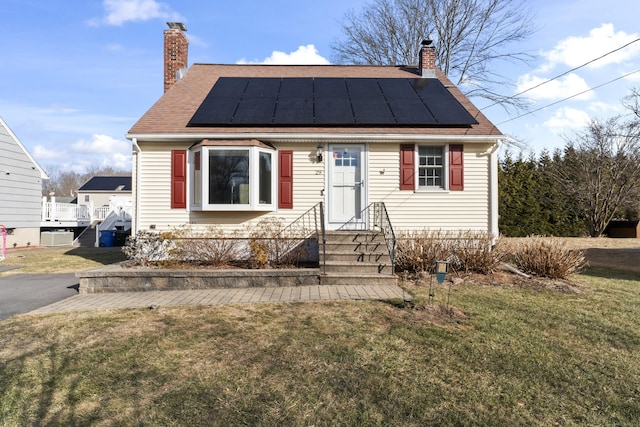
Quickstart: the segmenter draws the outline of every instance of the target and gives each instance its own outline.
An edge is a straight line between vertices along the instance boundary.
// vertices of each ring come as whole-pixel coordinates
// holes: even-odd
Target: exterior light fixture
[[[437,280],[438,284],[442,284],[444,281],[449,269],[449,261],[435,261],[435,273]],[[433,302],[435,295],[433,288],[433,275],[430,275],[429,296],[429,302]],[[447,299],[447,306],[448,304],[448,297]]]
[[[316,157],[318,162],[322,162],[323,158],[323,153],[324,147],[322,144],[318,144],[317,148]]]
[[[443,283],[448,272],[449,268],[449,262],[445,261],[436,261],[436,263],[435,270],[438,283],[441,284]]]

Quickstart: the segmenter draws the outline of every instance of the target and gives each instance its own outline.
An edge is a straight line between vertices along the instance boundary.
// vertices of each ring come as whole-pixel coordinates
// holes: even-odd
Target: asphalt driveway
[[[4,277],[0,277],[0,321],[4,320],[14,315],[19,314],[26,313],[77,294],[77,290],[79,282],[74,273],[66,274],[17,274]]]

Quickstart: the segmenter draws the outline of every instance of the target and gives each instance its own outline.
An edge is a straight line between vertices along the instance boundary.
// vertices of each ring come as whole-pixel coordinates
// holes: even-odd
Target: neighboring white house
[[[0,224],[7,229],[6,241],[7,247],[19,246],[40,245],[40,230],[42,194],[42,181],[48,178],[45,172],[32,157],[17,137],[0,116]]]
[[[130,199],[132,193],[131,180],[131,176],[94,176],[79,188],[77,192],[77,204],[89,207],[98,208],[103,206],[108,207],[110,203],[114,198],[125,199]]]
[[[133,184],[134,219],[133,232],[150,229],[163,230],[184,224],[218,224],[232,229],[269,217],[280,217],[289,223],[322,201],[326,229],[337,229],[371,203],[383,201],[394,229],[476,230],[498,234],[497,145],[505,137],[435,66],[435,48],[426,41],[418,52],[419,66],[261,65],[194,64],[185,72],[188,41],[180,24],[165,32],[165,94],[137,121],[127,135],[134,147]],[[179,80],[172,79],[175,74],[185,75]]]

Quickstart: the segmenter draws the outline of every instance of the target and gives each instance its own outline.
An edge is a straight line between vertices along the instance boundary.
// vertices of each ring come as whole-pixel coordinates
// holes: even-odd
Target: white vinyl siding
[[[171,209],[171,149],[188,149],[188,144],[181,146],[177,144],[163,144],[157,143],[151,144],[138,141],[141,151],[140,178],[138,182],[137,197],[139,225],[137,224],[138,230],[147,230],[153,225],[159,230],[166,230],[179,225],[189,223],[189,215],[187,209]]]
[[[324,187],[324,163],[314,163],[317,144],[279,144],[275,147],[279,150],[294,150],[293,209],[281,209],[271,212],[249,211],[191,211],[187,209],[171,209],[170,197],[171,173],[171,150],[180,149],[188,149],[190,144],[160,143],[148,143],[137,141],[141,149],[140,181],[138,190],[139,206],[137,230],[149,230],[152,224],[156,230],[167,230],[184,224],[201,225],[222,225],[231,229],[243,228],[249,223],[254,223],[269,217],[282,218],[285,223],[292,222],[317,203],[323,200],[322,191]],[[189,173],[187,187],[191,186],[191,174]],[[273,198],[277,201],[277,192],[274,188]]]
[[[489,183],[491,156],[487,154],[490,144],[464,144],[464,191],[399,191],[400,173],[399,161],[400,143],[370,143],[366,145],[367,169],[366,189],[369,203],[380,201],[385,203],[395,230],[437,229],[489,231],[491,226]],[[281,209],[271,212],[241,211],[191,211],[187,209],[171,209],[170,193],[171,175],[171,149],[188,149],[190,144],[160,143],[146,143],[137,141],[141,148],[141,178],[138,190],[139,206],[137,230],[148,230],[152,224],[159,230],[165,230],[185,224],[202,225],[216,224],[231,229],[243,229],[248,225],[270,217],[282,218],[286,224],[292,222],[317,203],[325,200],[325,162],[315,162],[318,142],[275,144],[277,150],[293,150],[293,209]],[[188,188],[192,185],[189,177]]]
[[[400,230],[433,229],[490,231],[489,198],[489,169],[490,155],[483,154],[490,146],[464,144],[464,191],[447,191],[435,192],[399,191],[400,173],[400,146],[393,144],[373,144],[369,145],[369,202],[384,201],[394,228]]]

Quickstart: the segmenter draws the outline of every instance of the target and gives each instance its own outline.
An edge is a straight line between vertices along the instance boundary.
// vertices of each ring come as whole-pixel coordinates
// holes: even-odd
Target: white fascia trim
[[[31,162],[37,169],[40,173],[40,178],[44,180],[48,180],[50,179],[42,167],[38,163],[31,155],[30,153],[2,118],[0,116],[0,126],[5,128],[8,133],[9,137],[14,140],[14,141],[18,146],[21,149]]]
[[[184,134],[179,134],[127,134],[126,138],[140,141],[171,142],[183,140],[222,139],[254,139],[276,141],[289,141],[293,140],[306,141],[313,140],[334,141],[379,141],[383,142],[436,140],[441,141],[458,141],[463,140],[470,143],[489,143],[494,144],[509,137],[503,135],[466,135],[400,134],[352,134],[330,133],[220,133]]]

